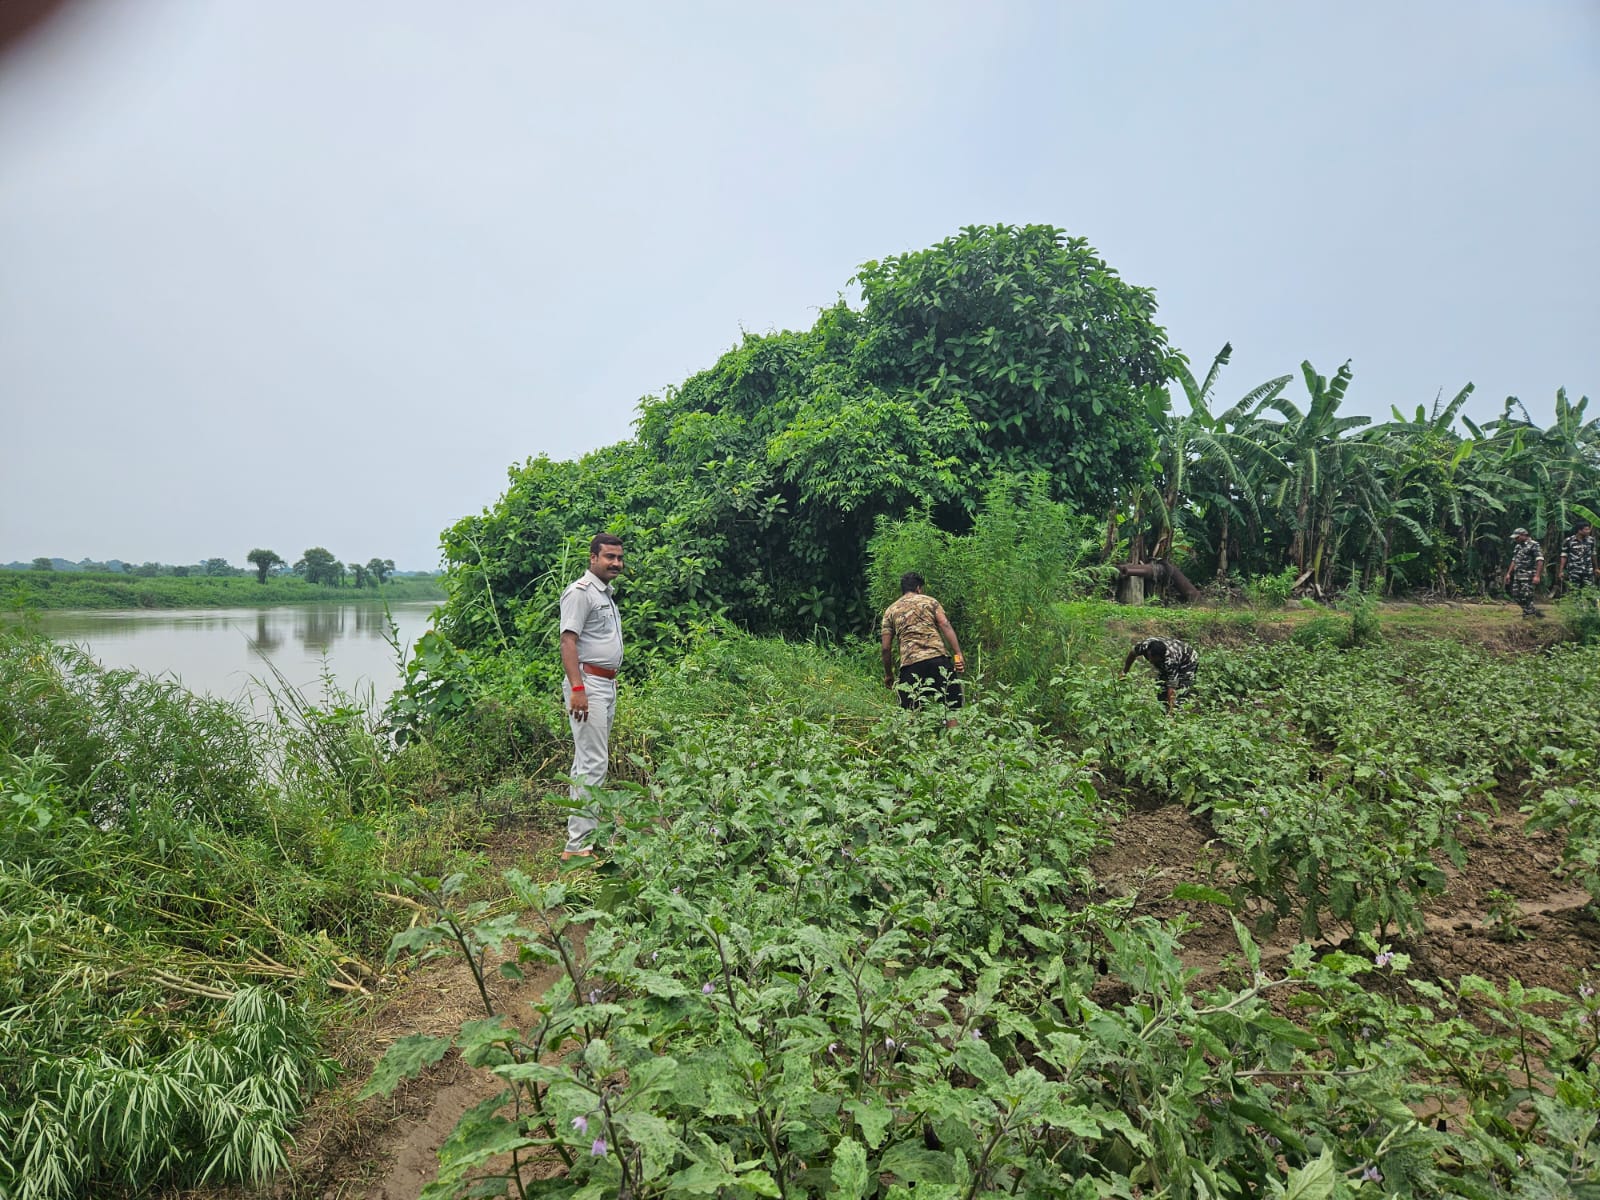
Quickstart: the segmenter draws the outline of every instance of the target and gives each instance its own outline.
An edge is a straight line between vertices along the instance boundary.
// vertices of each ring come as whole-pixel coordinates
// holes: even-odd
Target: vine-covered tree
[[[635,583],[623,615],[650,641],[721,611],[754,630],[796,632],[865,628],[872,617],[864,585],[865,547],[878,521],[921,510],[946,529],[966,529],[987,482],[1001,474],[1042,472],[1058,499],[1099,510],[1134,480],[1148,480],[1172,356],[1150,291],[1127,284],[1083,242],[1047,225],[972,227],[927,250],[864,264],[857,277],[865,303],[858,311],[842,301],[824,310],[811,330],[746,337],[714,365],[641,405],[636,439],[565,464],[536,459],[512,469],[510,487],[497,505],[446,530],[446,627],[460,645],[509,644],[523,628],[542,630],[560,587],[582,568],[581,546],[601,527],[624,536]]]
[[[395,570],[395,565],[393,559],[382,559],[374,557],[365,564],[365,571],[378,586],[387,582],[389,577]]]

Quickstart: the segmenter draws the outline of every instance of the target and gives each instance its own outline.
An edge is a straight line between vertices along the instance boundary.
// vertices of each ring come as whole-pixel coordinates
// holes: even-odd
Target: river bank
[[[438,580],[432,577],[393,577],[380,588],[333,587],[309,583],[295,576],[275,576],[260,584],[253,576],[165,576],[145,577],[108,573],[0,570],[0,610],[238,608],[283,605],[336,604],[441,600],[445,596]]]

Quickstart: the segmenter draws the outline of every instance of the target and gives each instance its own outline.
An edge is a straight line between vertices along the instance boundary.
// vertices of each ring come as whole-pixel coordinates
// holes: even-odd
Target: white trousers
[[[583,678],[588,699],[588,718],[581,722],[571,716],[571,687],[564,682],[563,691],[574,742],[574,758],[570,774],[574,781],[568,792],[572,800],[583,807],[573,810],[568,817],[566,851],[578,851],[589,847],[598,824],[589,795],[589,789],[603,787],[607,776],[610,738],[616,699],[616,681],[586,674]]]

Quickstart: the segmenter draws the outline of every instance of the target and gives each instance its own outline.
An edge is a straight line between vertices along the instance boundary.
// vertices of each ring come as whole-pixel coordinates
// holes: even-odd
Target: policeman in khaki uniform
[[[611,582],[623,571],[624,555],[621,540],[612,534],[599,534],[591,541],[588,571],[564,590],[560,600],[560,651],[564,677],[564,695],[574,742],[570,796],[575,804],[584,804],[591,789],[602,787],[608,774],[609,740],[616,700],[616,677],[623,660],[622,631]],[[569,814],[567,839],[561,858],[591,857],[598,823],[587,804]]]

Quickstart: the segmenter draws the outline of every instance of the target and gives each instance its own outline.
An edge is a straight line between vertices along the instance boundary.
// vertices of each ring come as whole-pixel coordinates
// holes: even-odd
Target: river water
[[[329,701],[323,681],[325,673],[339,690],[365,704],[380,707],[404,681],[396,654],[388,639],[391,616],[398,643],[408,651],[429,626],[436,601],[391,603],[387,615],[381,603],[222,609],[98,611],[78,610],[44,611],[37,616],[40,629],[53,640],[80,644],[106,667],[125,667],[178,681],[191,691],[241,702],[262,718],[272,711],[266,688],[281,688],[280,676],[311,703],[324,708]]]

